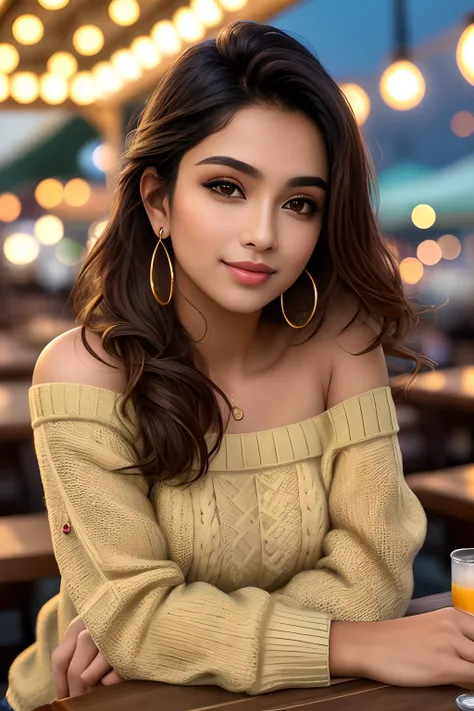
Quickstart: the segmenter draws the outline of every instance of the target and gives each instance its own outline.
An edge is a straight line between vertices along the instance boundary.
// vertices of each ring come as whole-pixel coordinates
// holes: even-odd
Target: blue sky
[[[321,62],[336,77],[345,78],[353,74],[358,75],[369,74],[381,68],[385,63],[393,45],[393,0],[303,0],[270,19],[269,23],[284,30],[296,33],[308,41],[314,48]],[[448,31],[468,13],[474,11],[474,0],[407,0],[411,40],[416,44],[429,40]]]

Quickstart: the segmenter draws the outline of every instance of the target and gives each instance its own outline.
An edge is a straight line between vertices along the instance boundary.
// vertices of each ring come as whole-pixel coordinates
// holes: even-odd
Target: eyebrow
[[[211,156],[200,161],[196,165],[210,164],[226,166],[234,169],[254,179],[261,179],[263,176],[262,172],[255,167],[245,162],[231,157],[223,156]],[[328,184],[324,179],[318,176],[298,176],[287,181],[286,187],[306,187],[311,186],[318,187],[326,191],[328,190]]]

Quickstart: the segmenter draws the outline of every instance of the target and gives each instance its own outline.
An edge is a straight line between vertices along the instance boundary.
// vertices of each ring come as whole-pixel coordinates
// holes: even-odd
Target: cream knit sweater
[[[136,421],[130,404],[131,423],[118,413],[119,393],[83,384],[55,383],[33,386],[30,391],[31,417],[55,551],[62,578],[61,592],[44,606],[37,620],[37,642],[20,655],[10,669],[8,699],[15,711],[27,711],[54,700],[50,657],[72,619],[80,614],[98,647],[122,677],[180,684],[216,684],[231,691],[255,694],[288,687],[329,685],[328,646],[331,620],[377,620],[403,615],[412,595],[412,561],[424,541],[426,521],[423,510],[403,479],[395,412],[389,387],[382,387],[350,399],[313,418],[286,427],[249,434],[227,434],[205,477],[184,490],[169,483],[156,483],[150,492],[142,475],[119,475],[110,470],[132,463],[131,443],[137,439]],[[70,523],[70,534],[62,533],[63,524]]]

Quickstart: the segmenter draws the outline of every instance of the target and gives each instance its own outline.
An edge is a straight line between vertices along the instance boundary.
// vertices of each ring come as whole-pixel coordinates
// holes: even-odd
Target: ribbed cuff
[[[305,608],[296,609],[280,600],[275,600],[261,641],[260,652],[260,667],[256,682],[249,694],[258,694],[266,691],[288,688],[330,686],[329,659],[329,638],[331,618],[325,613]]]

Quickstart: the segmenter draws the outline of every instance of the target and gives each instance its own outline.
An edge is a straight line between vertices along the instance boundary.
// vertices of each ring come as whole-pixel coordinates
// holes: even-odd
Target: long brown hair
[[[417,324],[417,313],[405,296],[398,268],[378,228],[372,204],[375,180],[355,118],[340,89],[318,61],[302,44],[278,29],[252,22],[237,22],[222,29],[216,40],[205,41],[185,51],[162,79],[143,110],[135,130],[129,135],[116,188],[114,205],[108,226],[86,259],[71,295],[86,349],[101,360],[86,341],[86,328],[100,335],[105,351],[123,362],[127,384],[122,404],[132,399],[144,444],[138,465],[145,475],[165,480],[178,477],[189,482],[189,474],[196,466],[198,479],[207,471],[209,457],[218,449],[225,429],[217,400],[217,392],[229,404],[223,392],[198,368],[195,344],[178,319],[172,304],[162,307],[157,304],[150,289],[148,271],[157,239],[149,222],[140,195],[140,177],[148,166],[155,167],[171,205],[180,161],[185,153],[205,138],[224,127],[239,109],[258,103],[304,112],[323,131],[329,164],[329,195],[320,238],[307,266],[317,282],[320,296],[312,335],[318,331],[340,290],[350,294],[379,327],[379,333],[367,350],[382,346],[385,354],[415,360],[417,370],[424,359],[402,344]],[[284,322],[277,300],[263,308],[262,318]],[[212,443],[206,435],[207,431],[217,433]]]

